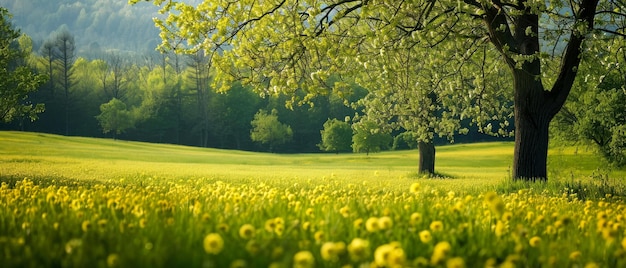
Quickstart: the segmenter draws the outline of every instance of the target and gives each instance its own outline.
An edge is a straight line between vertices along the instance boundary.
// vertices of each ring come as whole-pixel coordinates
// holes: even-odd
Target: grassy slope
[[[165,178],[172,177],[183,178],[205,177],[223,180],[258,181],[290,184],[302,180],[306,181],[341,178],[343,183],[354,183],[387,181],[386,186],[392,189],[398,187],[405,189],[414,180],[418,154],[415,150],[377,153],[366,156],[362,154],[297,154],[283,155],[156,144],[76,137],[67,137],[47,134],[16,132],[0,132],[0,177],[42,177],[49,178],[62,177],[83,180],[93,180],[97,181],[154,177]],[[476,144],[442,146],[437,148],[437,172],[456,178],[452,180],[427,180],[424,184],[460,190],[480,189],[498,184],[509,177],[513,148],[512,143],[482,143]],[[580,149],[569,148],[551,150],[549,160],[550,178],[588,177],[603,165],[601,160],[590,152]],[[611,171],[611,177],[625,178],[626,171]]]

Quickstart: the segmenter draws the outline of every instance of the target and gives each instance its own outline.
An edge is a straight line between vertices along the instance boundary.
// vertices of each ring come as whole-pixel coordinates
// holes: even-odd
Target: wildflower
[[[251,240],[246,243],[246,251],[247,251],[252,255],[256,255],[259,251],[260,253],[261,248],[260,244],[256,241],[255,240]]]
[[[377,248],[374,255],[374,260],[377,266],[386,267],[402,267],[406,261],[406,257],[404,251],[400,246],[400,244],[396,242],[391,243],[382,245]]]
[[[240,227],[239,232],[240,237],[247,240],[252,238],[254,236],[255,232],[255,228],[253,225],[249,224],[245,224]]]
[[[354,220],[353,224],[354,228],[359,229],[363,226],[363,219],[361,218],[357,218],[359,219]]]
[[[284,249],[281,247],[279,246],[272,249],[272,253],[271,255],[272,259],[280,259],[284,252]]]
[[[410,185],[410,192],[413,193],[418,193],[420,191],[420,187],[421,188],[419,183],[416,182]]]
[[[465,266],[464,259],[460,257],[454,257],[456,258],[449,259],[446,263],[446,267],[449,268],[464,268]]]
[[[345,243],[341,242],[333,243],[335,242],[327,242],[322,245],[321,250],[321,258],[327,261],[336,261],[340,258],[338,257],[344,253],[345,253],[346,248]]]
[[[432,236],[429,230],[424,230],[419,233],[420,240],[424,243],[428,243],[432,240]]]
[[[363,260],[368,257],[369,253],[369,242],[366,240],[359,238],[354,238],[348,246],[347,248],[351,258],[354,262]]]
[[[85,222],[84,220],[81,226],[82,230],[85,232],[89,231],[91,228],[91,222],[89,220],[85,220]]]
[[[106,261],[108,267],[115,267],[119,265],[119,256],[116,254],[109,254]]]
[[[315,267],[315,261],[314,257],[312,253],[308,251],[301,251],[297,253],[296,253],[293,258],[294,261],[293,266],[295,268],[302,268]]]
[[[347,206],[343,206],[345,207],[342,207],[339,211],[341,215],[345,218],[348,218],[350,215],[350,208]]]
[[[389,229],[392,227],[393,223],[390,217],[388,216],[384,216],[378,219],[378,225],[380,229],[384,230]]]
[[[266,231],[271,233],[275,231],[274,230],[276,226],[275,220],[273,219],[267,219],[264,226]]]
[[[369,217],[371,218],[367,219],[366,224],[365,222],[366,230],[369,232],[375,232],[379,230],[379,225],[378,218],[374,217]]]
[[[531,247],[535,247],[535,248],[540,246],[541,242],[541,238],[537,236],[532,237],[529,241],[529,243]]]
[[[579,260],[582,255],[581,251],[574,251],[570,253],[569,258],[570,260],[574,261]]]
[[[247,267],[247,265],[246,261],[241,259],[236,259],[238,260],[234,260],[230,265],[230,268],[243,268]]]
[[[410,222],[413,226],[414,225],[422,221],[422,215],[420,214],[421,213],[415,212],[410,215]]]
[[[320,231],[315,232],[314,237],[314,238],[317,242],[321,242],[324,238],[324,232],[320,230]]]
[[[447,258],[447,257],[451,250],[451,246],[448,242],[444,241],[436,244],[434,250],[433,254],[431,257],[431,263],[433,266],[437,265]]]
[[[430,225],[430,227],[431,231],[435,232],[442,231],[444,227],[442,222],[440,221],[433,221]]]
[[[224,241],[220,235],[216,233],[211,233],[204,238],[203,244],[205,252],[216,255],[220,253],[222,250],[224,246]]]

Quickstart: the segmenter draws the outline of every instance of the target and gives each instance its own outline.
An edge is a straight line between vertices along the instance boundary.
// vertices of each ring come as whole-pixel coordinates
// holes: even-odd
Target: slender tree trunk
[[[435,171],[435,147],[432,141],[428,142],[418,141],[419,158],[419,162],[418,173],[423,174],[427,174],[432,175]]]

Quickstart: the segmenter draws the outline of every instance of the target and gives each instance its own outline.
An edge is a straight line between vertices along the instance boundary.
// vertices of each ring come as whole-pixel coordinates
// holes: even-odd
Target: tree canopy
[[[13,28],[13,25],[9,22],[11,16],[7,9],[0,7],[0,121],[7,123],[22,117],[27,117],[33,120],[37,120],[37,114],[43,112],[44,108],[44,104],[33,104],[29,99],[29,94],[37,90],[39,86],[45,82],[46,76],[35,74],[26,64],[26,58],[30,53],[30,51],[25,51],[33,48],[31,47],[26,48],[17,42],[20,35],[20,31]]]

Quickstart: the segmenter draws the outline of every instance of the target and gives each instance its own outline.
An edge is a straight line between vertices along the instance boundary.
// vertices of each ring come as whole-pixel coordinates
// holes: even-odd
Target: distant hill
[[[33,38],[36,49],[58,29],[65,26],[75,37],[79,56],[95,55],[100,52],[110,50],[117,50],[123,52],[131,52],[144,53],[153,51],[160,42],[159,31],[154,25],[152,18],[163,15],[158,14],[158,8],[151,3],[141,2],[133,6],[129,5],[127,0],[0,0],[0,6],[7,8],[14,16],[13,21],[14,25]]]

